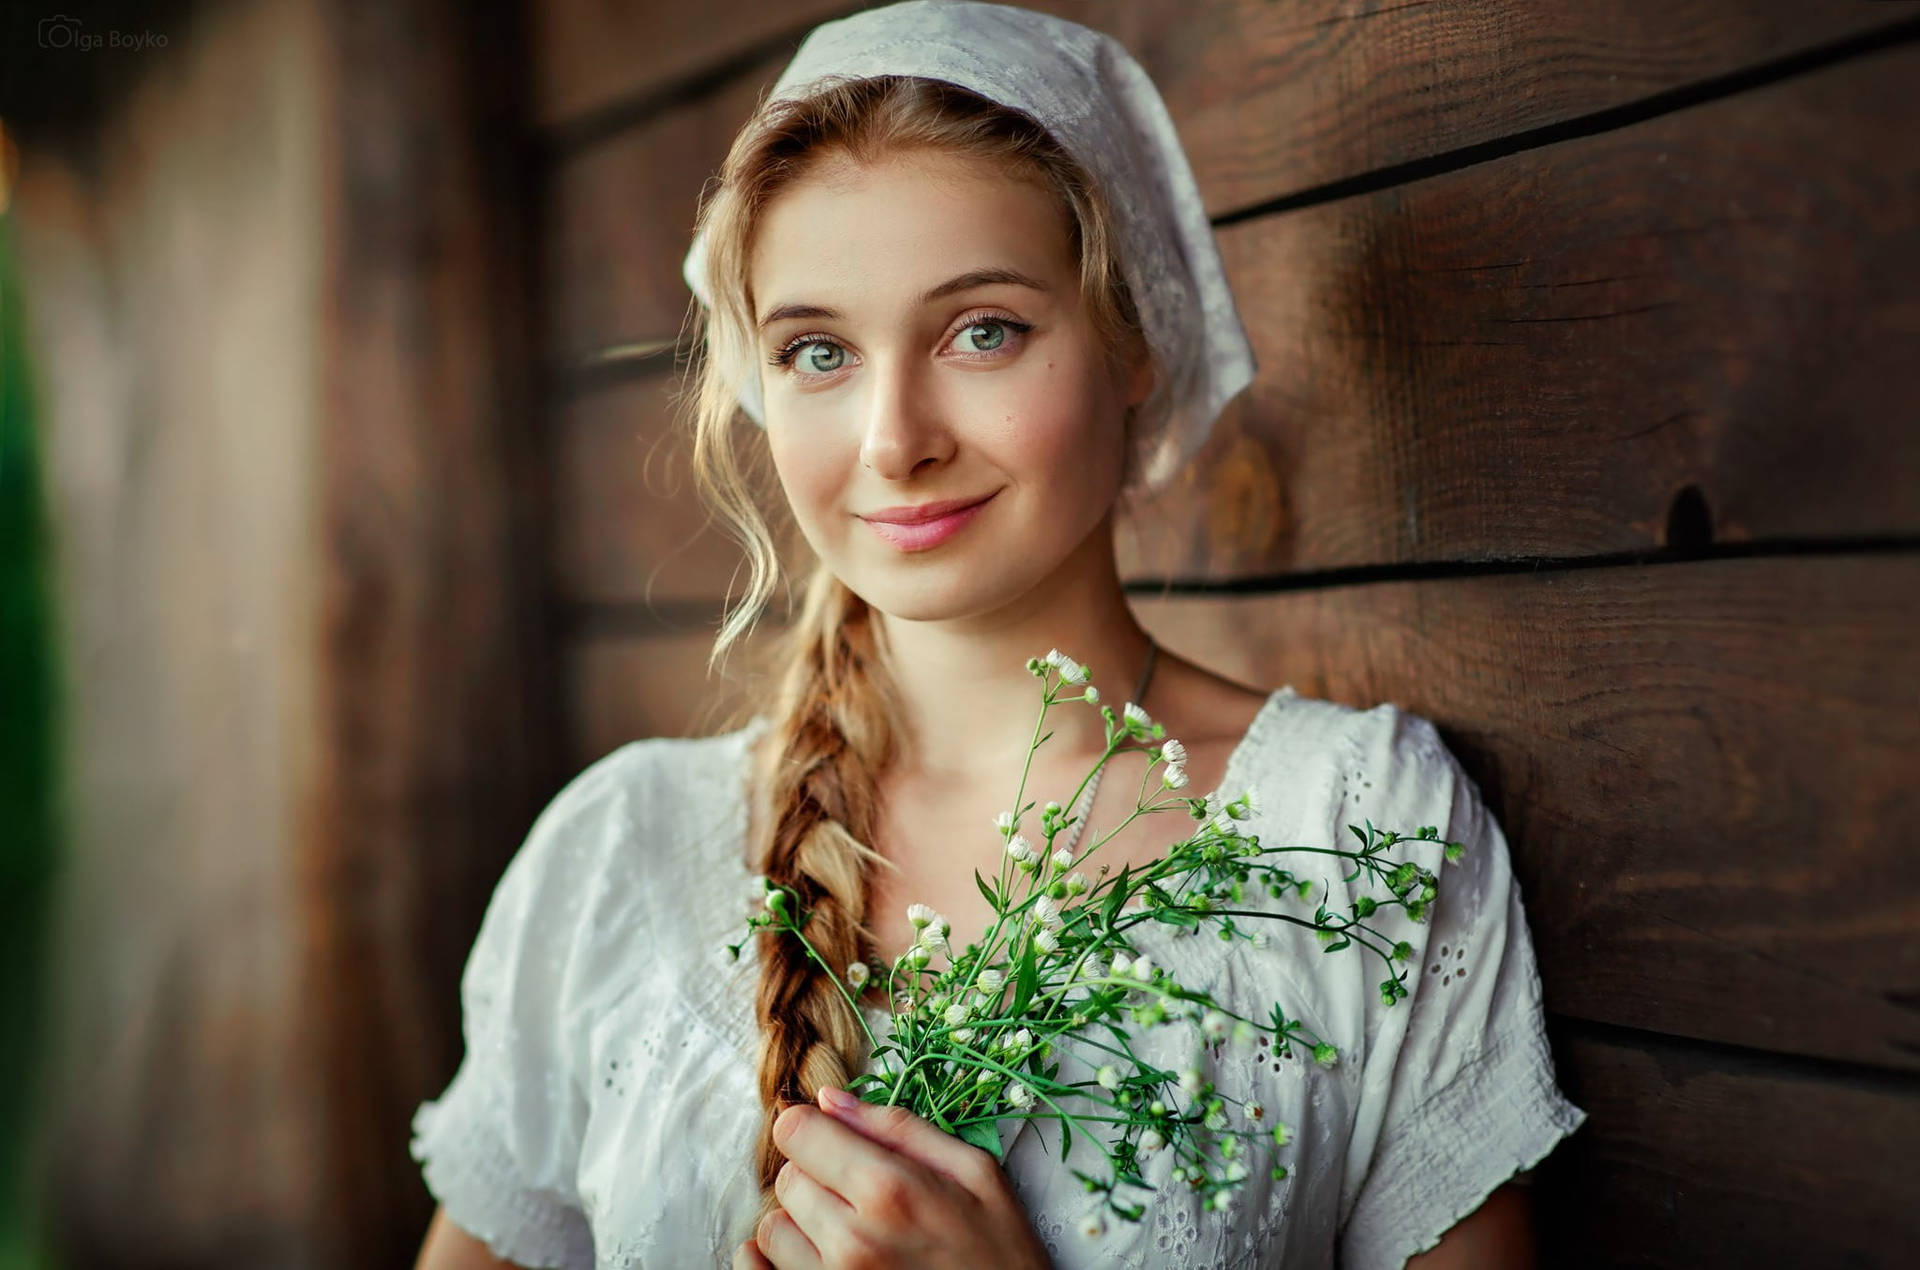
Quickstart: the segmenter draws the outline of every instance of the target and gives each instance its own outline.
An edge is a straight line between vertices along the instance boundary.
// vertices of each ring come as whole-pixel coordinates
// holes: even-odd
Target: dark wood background
[[[1562,1087],[1592,1118],[1538,1170],[1543,1265],[1590,1267],[1906,1266],[1920,1240],[1920,701],[1920,92],[1920,5],[1752,0],[1373,3],[1324,0],[1088,0],[1034,5],[1103,27],[1129,45],[1164,91],[1203,190],[1262,369],[1186,476],[1122,536],[1122,566],[1144,622],[1171,647],[1252,685],[1409,709],[1435,720],[1508,831],[1534,934]],[[397,1265],[416,1249],[432,1204],[405,1149],[407,1115],[459,1062],[457,973],[499,871],[544,798],[586,763],[634,736],[707,733],[765,684],[752,652],[709,681],[704,662],[738,559],[694,498],[685,440],[669,420],[688,296],[678,274],[702,181],[807,28],[862,6],[790,0],[454,6],[444,1],[265,0],[222,6],[204,30],[252,31],[165,91],[212,101],[246,48],[297,45],[304,78],[272,77],[324,124],[305,163],[320,212],[279,231],[316,246],[312,538],[293,551],[320,602],[277,654],[314,681],[287,859],[291,976],[254,992],[293,1023],[218,1051],[234,1068],[286,1071],[272,1157],[292,1175],[248,1193],[237,1170],[204,1169],[154,1203],[131,1171],[64,1170],[67,1225],[94,1265],[234,1264],[233,1249],[274,1249],[273,1265]],[[242,1147],[250,1126],[169,1101],[164,1029],[115,1060],[148,1078],[112,1123],[71,1113],[90,1155],[139,1152],[189,1124],[209,1150]],[[45,241],[121,194],[28,152],[20,197]],[[219,1003],[222,979],[202,966],[195,1001]],[[77,287],[70,257],[40,273]],[[130,294],[179,284],[134,273]],[[126,105],[95,130],[132,131]]]

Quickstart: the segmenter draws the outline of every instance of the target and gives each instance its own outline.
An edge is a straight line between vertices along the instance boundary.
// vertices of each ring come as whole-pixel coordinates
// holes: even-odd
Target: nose
[[[885,480],[907,479],[927,460],[943,461],[950,458],[955,443],[953,431],[946,423],[943,408],[913,367],[900,363],[876,364],[867,379],[870,393],[866,408],[861,445],[861,462]]]

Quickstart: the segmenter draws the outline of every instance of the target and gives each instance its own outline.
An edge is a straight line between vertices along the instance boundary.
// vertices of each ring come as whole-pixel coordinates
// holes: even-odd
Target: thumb
[[[986,1152],[963,1141],[902,1106],[867,1103],[844,1090],[826,1085],[819,1090],[819,1106],[838,1121],[873,1140],[948,1176],[970,1189],[979,1176],[982,1159],[998,1163]]]

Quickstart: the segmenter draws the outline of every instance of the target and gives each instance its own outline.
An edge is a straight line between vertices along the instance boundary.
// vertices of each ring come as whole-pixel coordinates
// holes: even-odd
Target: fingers
[[[763,1256],[754,1240],[750,1238],[741,1243],[735,1252],[732,1264],[732,1270],[772,1270],[772,1264]]]
[[[842,1197],[811,1178],[799,1164],[789,1159],[776,1176],[774,1191],[785,1211],[817,1250],[830,1250],[842,1243],[854,1217],[854,1210]]]
[[[866,1137],[947,1176],[982,1198],[994,1187],[999,1165],[986,1151],[965,1142],[901,1106],[883,1106],[864,1102],[841,1090],[822,1087],[820,1094],[821,1106],[839,1122],[848,1125]]]
[[[810,1105],[797,1104],[784,1110],[774,1121],[773,1136],[776,1146],[814,1181],[827,1188],[856,1209],[867,1211],[877,1196],[900,1191],[903,1171],[918,1169],[918,1163]]]
[[[756,1231],[755,1240],[764,1256],[776,1270],[822,1270],[823,1262],[817,1249],[795,1222],[792,1215],[782,1210],[776,1210],[763,1219]]]

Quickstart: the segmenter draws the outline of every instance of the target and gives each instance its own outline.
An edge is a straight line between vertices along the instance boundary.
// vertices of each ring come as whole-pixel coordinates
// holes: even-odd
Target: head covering
[[[1109,35],[1058,17],[1013,6],[962,0],[908,0],[821,24],[808,34],[766,100],[801,96],[822,76],[908,75],[947,81],[1032,116],[1091,174],[1116,216],[1123,270],[1161,370],[1157,384],[1133,422],[1135,484],[1151,491],[1163,487],[1199,449],[1224,405],[1254,378],[1255,358],[1234,304],[1204,205],[1170,115],[1155,85],[1123,45]],[[741,354],[720,368],[749,416],[765,427],[757,357]],[[712,307],[706,277],[704,235],[697,235],[683,263],[683,277],[703,305]]]

